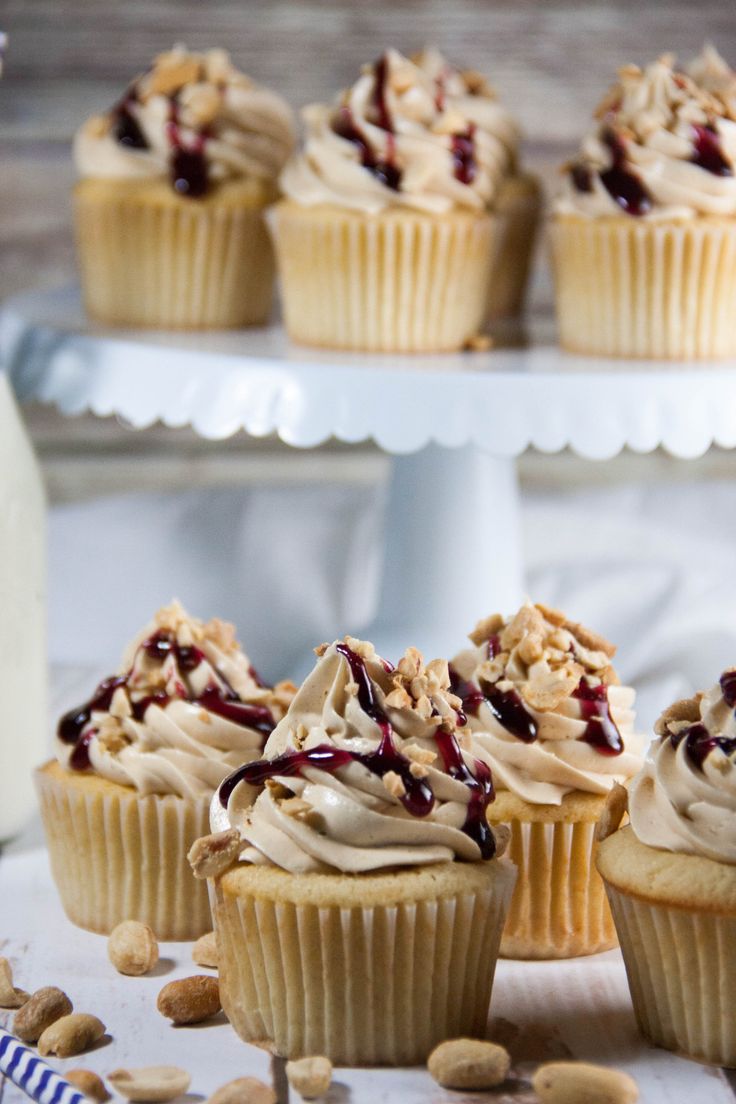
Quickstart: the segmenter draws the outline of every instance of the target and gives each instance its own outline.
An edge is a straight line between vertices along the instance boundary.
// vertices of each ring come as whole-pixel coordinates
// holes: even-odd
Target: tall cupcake
[[[676,68],[673,56],[666,55],[642,70],[633,65],[625,67],[597,110],[595,127],[582,144],[580,154],[566,168],[562,193],[556,203],[552,227],[559,333],[562,346],[574,352],[619,356],[674,359],[728,356],[736,353],[736,324],[731,307],[736,288],[736,76],[713,50],[708,50],[685,72]]]
[[[643,741],[633,730],[634,690],[621,686],[611,662],[615,648],[598,635],[545,606],[526,603],[512,619],[494,615],[479,623],[471,637],[475,647],[460,653],[450,664],[451,689],[461,698],[472,734],[472,751],[491,768],[497,790],[496,799],[487,813],[492,824],[504,822],[511,824],[510,858],[518,865],[519,875],[500,949],[506,957],[547,958],[590,954],[615,946],[615,933],[603,886],[593,864],[596,826],[611,787],[633,776],[642,763]]]
[[[276,179],[294,144],[292,113],[280,96],[259,86],[237,70],[222,49],[194,54],[179,46],[155,59],[150,69],[134,80],[111,111],[88,119],[75,136],[74,157],[80,179],[74,193],[78,252],[85,305],[92,319],[111,324],[174,328],[236,327],[265,322],[271,308],[274,272],[272,250],[262,211],[278,197]]]
[[[36,771],[36,780],[52,869],[65,910],[72,922],[94,931],[108,932],[122,920],[135,919],[148,923],[161,939],[193,939],[211,928],[207,893],[192,877],[185,855],[194,840],[208,829],[208,808],[214,791],[234,767],[260,754],[267,737],[284,712],[293,690],[286,682],[272,689],[262,684],[236,641],[233,626],[215,619],[205,623],[189,616],[177,602],[161,610],[127,650],[120,673],[101,682],[88,702],[62,716],[57,729],[57,758]]]
[[[396,669],[378,656],[371,645],[348,637],[319,650],[319,660],[267,743],[264,758],[242,767],[223,783],[212,803],[212,828],[234,831],[240,861],[210,881],[218,943],[223,1007],[236,1031],[246,1041],[266,1041],[282,1056],[322,1053],[341,1064],[413,1064],[424,1060],[435,1044],[448,1037],[484,1033],[500,936],[515,876],[512,864],[494,857],[495,841],[485,815],[494,793],[489,769],[466,750],[466,737],[458,728],[457,700],[450,692],[446,660],[423,665],[421,654],[410,648]],[[221,848],[227,835],[212,837],[214,849]]]
[[[511,200],[507,194],[503,218],[494,208],[514,170],[518,136],[515,124],[478,74],[457,72],[434,50],[411,60],[390,49],[331,105],[312,105],[304,110],[307,133],[304,149],[290,160],[280,178],[286,198],[274,208],[272,222],[282,283],[285,322],[291,338],[309,344],[382,351],[439,351],[459,348],[481,329],[497,289],[496,314],[516,307],[527,270],[532,231],[511,249],[509,242]]]
[[[630,824],[602,840],[596,859],[608,893],[624,957],[634,1007],[640,1029],[653,1043],[720,1066],[736,1067],[736,1010],[733,999],[736,971],[736,669],[730,669],[708,692],[674,704],[660,717],[644,767],[631,784],[629,799]]]

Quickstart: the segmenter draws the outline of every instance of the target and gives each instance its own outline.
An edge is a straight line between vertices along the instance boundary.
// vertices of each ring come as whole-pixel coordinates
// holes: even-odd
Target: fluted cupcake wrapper
[[[616,946],[616,935],[602,880],[594,865],[596,822],[531,822],[514,819],[507,821],[512,833],[508,856],[517,866],[519,873],[501,943],[501,953],[503,957],[527,959],[564,958],[596,953]]]
[[[654,1043],[692,1058],[721,1066],[736,1067],[736,918],[654,903],[628,894],[607,882],[606,887],[625,963],[634,1010],[641,1032]]]
[[[406,210],[367,215],[334,207],[301,207],[288,200],[274,207],[270,222],[275,241],[282,291],[284,318],[290,337],[305,344],[373,351],[428,352],[458,349],[479,332],[486,315],[495,223],[492,217],[462,212],[432,215]]]
[[[85,786],[76,779],[71,783],[42,767],[35,776],[52,871],[66,914],[73,923],[92,931],[108,934],[120,921],[135,919],[150,925],[160,940],[193,940],[211,929],[212,924],[206,887],[194,879],[186,855],[194,840],[209,832],[208,799],[192,801],[173,795],[152,795],[143,797],[122,787]]]
[[[275,264],[261,206],[249,203],[188,200],[173,196],[169,202],[148,202],[140,189],[104,188],[99,181],[82,181],[75,191],[76,233],[85,307],[92,318],[105,323],[132,326],[188,329],[237,327],[266,322],[271,308]]]
[[[218,941],[222,1005],[231,1023],[242,1039],[264,1043],[286,1058],[322,1053],[336,1063],[348,1065],[409,1065],[422,1062],[437,1043],[451,1036],[484,1036],[501,931],[514,879],[514,869],[507,865],[482,889],[441,898],[381,906],[347,908],[273,900],[261,894],[232,895],[223,890],[220,879],[211,884],[211,900]]]
[[[516,176],[509,179],[502,189],[494,214],[495,228],[493,243],[493,261],[489,280],[488,321],[493,321],[514,318],[522,313],[542,208],[540,188],[532,176]]]
[[[736,354],[736,318],[732,309],[736,291],[736,221],[702,217],[678,223],[648,222],[629,216],[596,219],[564,215],[553,219],[551,230],[554,261],[558,323],[561,345],[570,351],[610,356],[668,359],[721,357]]]

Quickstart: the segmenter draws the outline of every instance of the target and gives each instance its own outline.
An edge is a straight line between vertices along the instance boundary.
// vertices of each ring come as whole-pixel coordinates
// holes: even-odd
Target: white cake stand
[[[291,344],[279,326],[240,332],[189,334],[112,330],[88,324],[74,288],[57,292],[27,294],[7,301],[0,314],[0,355],[21,396],[55,404],[64,414],[117,415],[136,429],[160,421],[169,426],[189,425],[204,438],[224,438],[242,430],[256,438],[274,434],[295,448],[311,448],[331,438],[350,443],[372,440],[394,458],[387,515],[382,597],[377,622],[365,632],[390,657],[412,641],[431,654],[445,654],[460,645],[478,617],[495,609],[510,610],[523,593],[515,458],[530,446],[551,454],[568,447],[589,460],[608,460],[626,446],[644,454],[662,446],[677,457],[695,458],[713,445],[736,448],[736,363],[657,365],[640,362],[616,362],[564,354],[551,344],[437,356],[362,355],[309,349]]]

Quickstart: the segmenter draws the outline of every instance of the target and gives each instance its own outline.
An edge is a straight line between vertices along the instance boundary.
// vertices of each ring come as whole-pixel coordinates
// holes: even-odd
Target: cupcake
[[[180,46],[156,58],[150,70],[134,80],[118,103],[106,115],[90,117],[75,136],[74,157],[80,179],[74,193],[77,244],[85,305],[90,318],[107,324],[171,328],[235,327],[264,323],[272,303],[274,261],[262,211],[278,197],[276,179],[294,144],[292,114],[286,102],[237,71],[223,50],[193,53]]]
[[[262,1042],[287,1058],[321,1053],[340,1065],[413,1064],[424,1061],[435,1044],[451,1036],[484,1034],[501,931],[515,878],[514,865],[495,856],[495,839],[485,815],[494,793],[489,769],[466,750],[466,736],[458,727],[457,699],[449,692],[447,661],[423,662],[420,653],[410,648],[395,669],[375,653],[372,645],[348,637],[318,650],[319,660],[268,741],[264,757],[238,769],[221,785],[212,809],[213,848],[223,848],[230,832],[236,837],[240,860],[209,881],[219,953],[222,1003],[231,1024],[244,1040]]]
[[[636,1017],[642,1033],[655,1044],[719,1066],[736,1067],[736,1011],[733,998],[736,977],[736,669],[731,669],[707,692],[676,703],[664,713],[655,726],[656,736],[641,772],[632,780],[629,797],[630,824],[610,834],[600,845],[596,861],[608,893],[626,967]]]
[[[304,149],[289,161],[280,179],[285,198],[274,208],[271,219],[283,289],[283,309],[287,329],[292,339],[308,344],[377,351],[440,351],[460,348],[480,330],[489,312],[499,315],[517,307],[526,275],[533,234],[511,232],[527,216],[526,190],[536,215],[536,186],[516,172],[517,127],[479,74],[457,72],[434,50],[411,60],[390,49],[331,105],[312,105],[304,110],[307,133]],[[515,198],[504,186],[513,179],[519,182]],[[504,196],[503,214],[496,214],[495,205]]]
[[[106,934],[122,920],[135,919],[149,924],[161,940],[193,939],[212,928],[205,888],[193,879],[186,857],[192,842],[208,830],[208,810],[213,793],[233,768],[261,753],[265,740],[285,711],[293,689],[285,682],[272,689],[262,684],[236,640],[233,626],[215,619],[205,623],[190,617],[177,602],[161,610],[128,649],[119,674],[102,681],[88,701],[61,718],[57,730],[57,757],[36,771],[36,781],[53,874],[68,918],[81,927]]]
[[[615,932],[601,881],[594,867],[595,829],[610,789],[634,775],[642,763],[643,741],[633,730],[634,690],[621,686],[611,662],[615,649],[606,640],[554,610],[528,603],[510,620],[496,614],[479,623],[471,637],[475,647],[459,653],[450,666],[451,688],[459,696],[471,730],[473,753],[491,768],[498,793],[487,814],[492,825],[503,821],[511,825],[510,856],[520,871],[501,945],[502,955],[519,958],[561,958],[598,952],[616,945]]]
[[[643,70],[631,65],[620,70],[619,79],[598,108],[596,126],[583,143],[579,156],[566,167],[562,193],[557,201],[551,226],[560,342],[569,351],[602,355],[673,359],[729,356],[736,353],[736,325],[731,308],[736,288],[736,76],[711,48],[685,71],[677,70],[672,56],[664,56]]]

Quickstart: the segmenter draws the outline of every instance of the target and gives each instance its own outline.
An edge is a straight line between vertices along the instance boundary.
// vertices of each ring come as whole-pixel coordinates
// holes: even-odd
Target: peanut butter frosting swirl
[[[673,55],[665,55],[643,69],[629,65],[619,70],[619,79],[598,107],[596,126],[583,142],[579,156],[566,168],[563,190],[556,204],[556,212],[601,217],[624,213],[649,219],[685,219],[700,215],[729,216],[736,214],[736,79],[733,72],[710,46],[685,70],[677,69]]]
[[[379,657],[371,644],[349,637],[321,648],[316,666],[297,693],[287,713],[268,740],[263,759],[243,766],[222,784],[212,803],[211,823],[214,832],[236,827],[244,840],[243,861],[276,866],[293,873],[337,871],[354,873],[455,860],[477,861],[492,858],[496,847],[485,813],[493,794],[490,771],[467,750],[467,735],[458,730],[458,699],[450,692],[447,661],[435,660],[425,666],[418,651],[410,648],[395,669]]]
[[[303,110],[307,133],[304,149],[290,160],[281,176],[282,191],[303,206],[330,204],[372,214],[400,205],[439,214],[457,207],[481,211],[491,206],[504,177],[513,166],[519,137],[517,127],[480,74],[454,70],[436,50],[427,50],[412,61],[391,48],[374,65],[365,67],[358,81],[331,105],[311,105]]]
[[[549,607],[527,603],[508,621],[498,613],[480,622],[470,637],[475,647],[461,652],[450,664],[451,689],[461,698],[472,734],[472,750],[490,766],[498,790],[506,789],[532,804],[560,805],[564,795],[574,790],[603,795],[616,783],[630,778],[641,767],[644,739],[633,731],[635,691],[620,685],[611,661],[616,649],[606,640]]]
[[[189,798],[209,797],[235,766],[260,754],[268,735],[285,712],[295,688],[287,682],[271,688],[262,684],[236,639],[233,626],[216,618],[205,623],[189,616],[178,601],[158,611],[153,620],[129,646],[119,674],[103,681],[88,702],[66,714],[58,724],[56,745],[59,762],[69,770],[89,770],[113,782],[135,788],[141,795],[170,793]]]
[[[730,864],[736,863],[736,668],[723,673],[718,683],[706,692],[676,703],[662,714],[655,727],[658,738],[651,745],[642,770],[634,779],[630,787],[629,811],[633,831],[642,843],[667,851],[691,854]]]
[[[80,176],[95,178],[168,180],[177,193],[195,198],[206,193],[210,186],[228,180],[250,178],[273,183],[293,148],[295,136],[291,109],[281,97],[253,82],[233,66],[227,53],[221,49],[195,54],[178,45],[172,51],[159,55],[146,73],[134,80],[119,103],[107,114],[90,117],[76,134],[74,145],[75,163]]]

